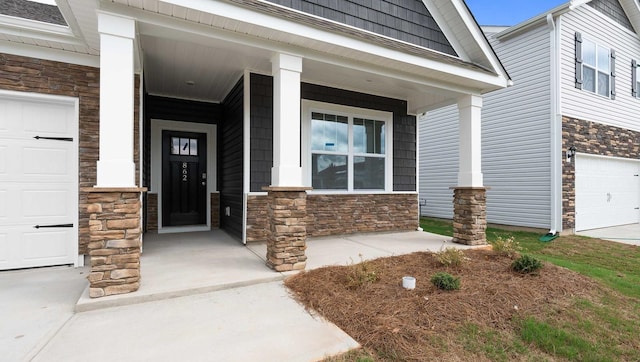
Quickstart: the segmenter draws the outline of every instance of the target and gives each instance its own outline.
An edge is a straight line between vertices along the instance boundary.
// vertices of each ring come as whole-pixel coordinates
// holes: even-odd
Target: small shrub
[[[458,290],[460,287],[460,279],[454,277],[450,274],[445,272],[438,272],[432,276],[430,282],[438,288],[444,290]]]
[[[515,240],[513,236],[509,236],[508,238],[503,238],[502,236],[498,236],[496,240],[489,243],[492,245],[492,250],[499,255],[506,256],[511,258],[516,256],[518,251],[521,249],[519,242]]]
[[[511,265],[511,267],[514,271],[525,274],[529,273],[533,273],[537,271],[543,267],[542,262],[538,259],[534,257],[527,255],[523,255],[514,261]]]
[[[350,288],[359,288],[365,285],[378,281],[379,277],[374,267],[371,262],[363,260],[362,254],[359,255],[361,262],[357,264],[352,264],[348,266],[349,269],[347,275],[347,286]]]
[[[447,247],[449,248],[442,249],[438,252],[434,254],[435,257],[438,262],[445,266],[460,266],[463,262],[465,257],[463,251],[459,249],[452,247]]]

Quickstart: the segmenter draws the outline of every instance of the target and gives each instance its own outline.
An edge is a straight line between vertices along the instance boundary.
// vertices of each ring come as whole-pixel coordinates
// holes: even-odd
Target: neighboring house
[[[515,86],[491,93],[485,97],[482,112],[482,165],[487,193],[487,219],[492,223],[549,229],[553,233],[563,231],[575,231],[640,222],[640,99],[638,69],[640,58],[640,8],[636,0],[594,0],[590,1],[572,1],[512,27],[486,27],[484,31],[513,80]],[[450,185],[455,185],[458,140],[457,111],[453,106],[426,113],[420,124],[420,198],[426,200],[423,215],[445,218],[452,218]]]
[[[441,105],[458,103],[464,114],[463,128],[474,138],[483,94],[509,85],[510,79],[463,1],[370,0],[366,1],[260,0],[56,0],[57,7],[20,0],[3,0],[0,6],[0,75],[0,269],[78,263],[78,255],[91,255],[90,295],[97,296],[133,291],[138,287],[141,234],[147,232],[173,233],[221,228],[242,242],[268,240],[268,263],[277,270],[304,269],[306,236],[392,230],[413,230],[418,227],[417,114]],[[464,152],[459,187],[483,187],[478,175],[480,143],[474,143]]]

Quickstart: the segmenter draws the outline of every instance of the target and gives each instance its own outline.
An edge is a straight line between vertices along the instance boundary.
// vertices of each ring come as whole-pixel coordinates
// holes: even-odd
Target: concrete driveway
[[[620,226],[605,228],[576,232],[576,234],[595,238],[640,246],[640,223],[636,224],[632,224]]]
[[[74,308],[76,303],[87,283],[88,266],[84,268],[60,267],[52,267],[24,270],[0,272],[0,339],[0,361],[27,361],[32,359],[74,314]]]

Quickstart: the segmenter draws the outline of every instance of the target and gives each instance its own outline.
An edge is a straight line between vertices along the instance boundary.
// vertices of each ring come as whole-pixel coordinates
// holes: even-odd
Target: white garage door
[[[576,231],[636,223],[640,222],[640,161],[620,158],[577,155],[575,160],[576,194],[575,208],[576,212]]]
[[[73,98],[44,96],[14,92],[0,92],[0,270],[54,265],[69,264],[77,261],[78,220],[77,111],[76,102]]]

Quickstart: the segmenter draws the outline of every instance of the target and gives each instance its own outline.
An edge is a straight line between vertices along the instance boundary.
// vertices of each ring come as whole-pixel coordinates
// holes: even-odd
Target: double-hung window
[[[308,121],[306,136],[308,144],[307,166],[305,170],[310,185],[314,190],[371,191],[385,191],[390,178],[389,174],[391,170],[390,162],[391,114],[387,112],[372,111],[351,107],[333,105],[316,102],[306,101],[306,103],[313,103],[314,107],[304,107],[305,117]]]
[[[583,89],[596,93],[603,96],[609,97],[610,93],[610,50],[588,40],[584,40],[582,48],[583,56]]]
[[[615,99],[615,52],[588,39],[583,39],[580,33],[576,33],[576,87],[608,98]]]

